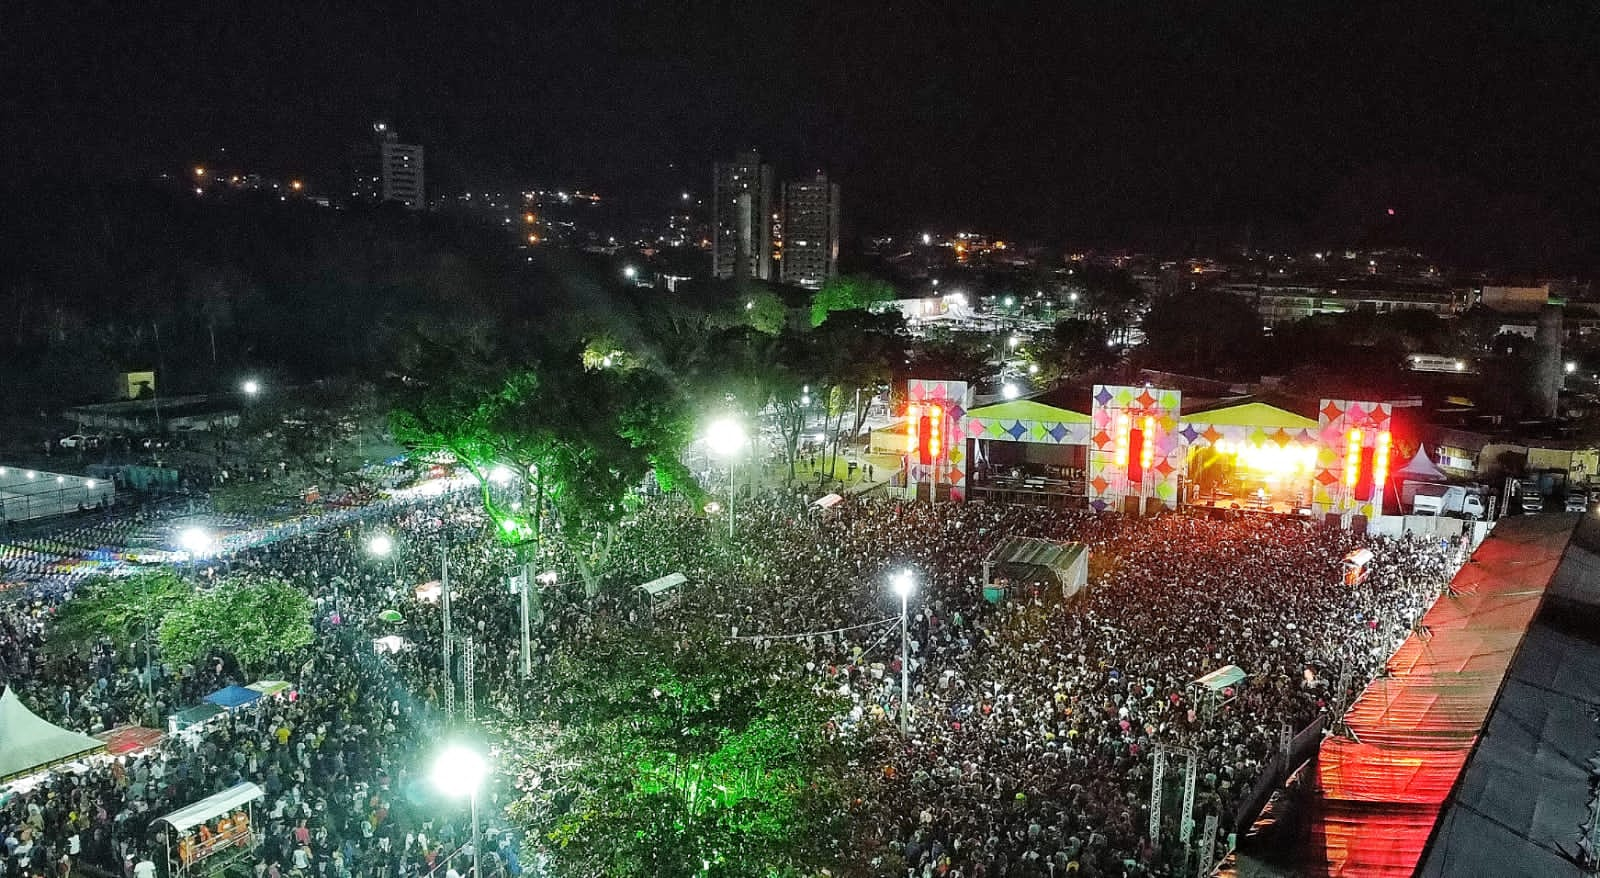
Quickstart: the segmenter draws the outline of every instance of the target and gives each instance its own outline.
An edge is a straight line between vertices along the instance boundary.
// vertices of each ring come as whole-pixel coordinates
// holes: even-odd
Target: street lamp
[[[258,395],[261,389],[261,384],[256,380],[250,379],[243,382],[241,386],[242,391],[248,396],[253,398]]]
[[[191,562],[196,560],[210,550],[214,541],[212,535],[202,527],[190,527],[181,532],[179,540],[180,544],[189,555]]]
[[[729,463],[730,478],[728,504],[730,541],[735,535],[734,511],[735,469],[737,456],[743,451],[749,441],[745,428],[739,421],[731,417],[723,417],[711,423],[707,429],[706,438],[707,446],[714,455],[726,458]]]
[[[475,750],[459,744],[450,746],[439,755],[433,767],[432,779],[436,787],[446,795],[454,798],[469,797],[471,810],[474,878],[482,878],[481,867],[481,844],[478,811],[478,794],[483,781],[488,773],[488,765],[483,755]]]
[[[374,534],[367,539],[365,545],[366,552],[372,557],[391,560],[391,575],[398,583],[398,558],[395,554],[396,545],[394,540],[388,533],[380,532]]]
[[[636,278],[637,274],[637,270],[634,266],[630,265],[623,268],[623,273],[626,279],[632,280]]]
[[[901,601],[902,659],[901,680],[900,728],[903,735],[908,732],[909,693],[909,647],[908,624],[908,599],[915,589],[915,583],[912,573],[908,570],[901,570],[891,578],[891,588]]]

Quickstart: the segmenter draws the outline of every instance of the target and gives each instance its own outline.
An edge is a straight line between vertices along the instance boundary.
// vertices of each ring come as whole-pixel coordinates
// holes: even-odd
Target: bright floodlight
[[[435,761],[431,778],[439,790],[452,797],[466,797],[474,794],[487,774],[488,766],[482,754],[465,746],[453,745],[442,752]]]
[[[706,438],[707,445],[714,454],[725,457],[732,456],[740,452],[748,442],[748,436],[742,424],[733,418],[722,418],[711,423],[707,429]]]
[[[366,548],[369,554],[378,557],[387,557],[392,553],[394,546],[392,538],[387,534],[380,533],[373,536],[367,541]]]
[[[212,546],[212,537],[204,528],[192,527],[184,530],[180,535],[180,544],[192,557],[202,554]]]
[[[246,380],[242,385],[243,392],[248,395],[254,396],[260,392],[260,385],[258,381],[254,380]]]
[[[1001,394],[1004,399],[1009,400],[1014,400],[1018,398],[1020,394],[1020,390],[1016,384],[1008,383],[1002,386]]]
[[[915,588],[913,576],[909,571],[900,571],[894,575],[891,581],[891,587],[895,594],[903,599],[908,598]]]

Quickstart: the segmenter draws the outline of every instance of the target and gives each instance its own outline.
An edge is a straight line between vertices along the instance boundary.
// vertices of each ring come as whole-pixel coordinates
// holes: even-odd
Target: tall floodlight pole
[[[714,455],[727,458],[729,465],[729,477],[728,508],[730,541],[735,537],[734,496],[736,492],[735,480],[737,456],[745,449],[749,442],[749,437],[743,425],[737,420],[731,417],[723,417],[711,423],[707,428],[706,437],[707,446]]]
[[[908,623],[908,599],[915,587],[914,579],[909,571],[901,571],[895,575],[891,581],[892,590],[901,598],[902,665],[901,670],[901,695],[899,723],[902,734],[908,733],[909,706],[910,693],[909,686],[909,646]]]
[[[444,702],[447,721],[453,721],[454,715],[455,686],[453,678],[452,658],[451,607],[451,590],[449,577],[447,549],[441,545],[441,601],[443,638],[442,643],[442,660],[444,676]]]
[[[481,834],[478,813],[478,800],[482,784],[488,772],[488,765],[483,755],[475,750],[459,745],[453,745],[439,755],[433,769],[433,783],[445,794],[456,798],[469,797],[472,824],[473,866],[473,878],[482,878],[481,867]]]

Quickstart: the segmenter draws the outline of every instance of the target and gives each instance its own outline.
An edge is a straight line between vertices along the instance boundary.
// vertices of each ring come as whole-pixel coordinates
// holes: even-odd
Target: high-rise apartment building
[[[352,201],[395,201],[412,210],[425,209],[424,149],[421,145],[400,143],[398,134],[385,123],[379,122],[373,124],[373,140],[352,148],[350,195]]]
[[[390,131],[390,136],[379,146],[382,171],[382,200],[397,202],[412,210],[420,210],[426,208],[424,182],[424,151],[421,145],[399,143],[397,135]]]
[[[738,153],[732,162],[717,162],[714,167],[713,194],[713,275],[718,278],[735,277],[738,255],[741,251],[747,255],[749,278],[766,280],[772,277],[773,177],[771,166],[762,164],[758,151]]]
[[[838,184],[829,182],[826,174],[819,171],[812,179],[786,182],[783,187],[783,226],[784,232],[780,265],[782,282],[817,290],[830,278],[836,276],[839,241],[840,190]]]

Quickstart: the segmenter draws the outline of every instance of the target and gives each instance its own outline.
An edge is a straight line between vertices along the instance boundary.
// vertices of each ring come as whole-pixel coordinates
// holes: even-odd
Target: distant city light
[[[1391,207],[1386,209],[1387,216],[1395,216],[1396,212],[1395,208]]]
[[[1564,365],[1564,369],[1567,374],[1571,374],[1577,371],[1577,363],[1573,361],[1567,361]]]
[[[923,233],[921,236],[922,244],[926,246],[927,245],[931,245],[932,241],[932,236],[928,233]]]
[[[1069,293],[1069,301],[1074,303],[1078,301],[1080,295],[1076,292]]]
[[[300,192],[303,188],[303,182],[299,180],[295,180],[290,182],[290,187],[293,191]]]
[[[687,192],[683,192],[681,195],[681,200],[686,202],[691,199],[691,195]]]
[[[203,177],[205,174],[205,168],[202,166],[196,166],[193,170],[195,177]]]
[[[633,266],[629,265],[624,268],[623,271],[624,276],[629,279],[634,279],[637,274],[637,269]]]
[[[258,381],[252,379],[244,381],[241,387],[244,393],[250,396],[256,396],[260,391],[261,387]]]

